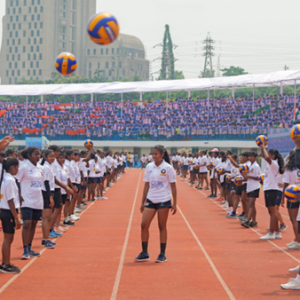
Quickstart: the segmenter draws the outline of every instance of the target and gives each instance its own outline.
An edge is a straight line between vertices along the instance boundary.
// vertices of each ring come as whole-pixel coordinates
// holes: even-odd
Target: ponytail
[[[169,164],[170,164],[170,160],[168,152],[165,147],[161,145],[158,145],[153,148],[153,149],[157,150],[159,153],[163,155],[163,159]]]
[[[271,155],[275,155],[275,159],[278,161],[279,169],[279,173],[282,174],[284,173],[284,162],[283,158],[280,153],[279,153],[277,149],[270,149],[269,152]]]
[[[293,171],[296,167],[295,162],[295,150],[296,149],[292,150],[289,154],[286,159],[286,163],[285,170],[289,171]]]
[[[4,173],[4,171],[8,172],[12,166],[18,166],[19,164],[19,163],[18,159],[14,158],[7,158],[2,160],[2,168],[0,182],[0,191],[1,189]]]
[[[44,151],[43,156],[41,163],[41,165],[44,165],[45,162],[47,157],[52,153],[54,153],[54,151],[50,149],[48,149]]]

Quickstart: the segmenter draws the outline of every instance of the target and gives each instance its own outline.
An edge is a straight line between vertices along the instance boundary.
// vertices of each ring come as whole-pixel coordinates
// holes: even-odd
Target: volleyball
[[[242,176],[238,176],[236,177],[235,177],[234,181],[235,185],[240,186],[244,183],[243,182],[244,178]]]
[[[207,169],[210,170],[214,169],[213,168],[213,167],[210,163],[208,166],[207,164]]]
[[[93,142],[92,141],[88,139],[88,140],[85,141],[84,145],[86,148],[90,148],[93,147]]]
[[[296,185],[289,185],[285,190],[285,197],[291,202],[296,202],[297,200],[297,198],[300,192],[300,187]]]
[[[231,182],[231,176],[230,175],[226,175],[225,178],[226,182],[230,184]]]
[[[249,172],[249,168],[248,165],[244,164],[239,167],[239,172],[242,173],[248,173]]]
[[[219,176],[222,172],[223,174],[224,169],[222,167],[218,167],[217,169],[216,167],[216,172]]]
[[[259,175],[258,179],[259,183],[263,185],[264,181],[264,178],[265,174],[260,174],[262,175]]]
[[[60,74],[65,75],[71,75],[77,68],[77,61],[74,55],[70,53],[66,52],[62,52],[64,53],[59,54],[55,62],[55,67]]]
[[[266,136],[262,135],[261,135],[256,138],[256,142],[257,146],[261,147],[264,143],[264,142],[268,142],[268,138]]]
[[[293,126],[290,133],[291,139],[294,141],[299,138],[300,138],[300,124],[296,124],[298,125]]]
[[[112,14],[108,13],[99,13],[92,16],[88,24],[88,29],[87,27],[88,34],[91,40],[97,44],[102,45],[108,45],[115,41],[117,38],[119,34],[119,25],[117,20]]]

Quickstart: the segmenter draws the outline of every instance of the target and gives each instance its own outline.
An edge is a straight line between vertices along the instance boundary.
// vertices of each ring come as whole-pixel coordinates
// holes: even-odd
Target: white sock
[[[300,281],[300,275],[298,273],[296,279],[299,283]]]
[[[67,217],[69,216],[65,217],[64,221],[67,222],[69,221],[69,217]]]

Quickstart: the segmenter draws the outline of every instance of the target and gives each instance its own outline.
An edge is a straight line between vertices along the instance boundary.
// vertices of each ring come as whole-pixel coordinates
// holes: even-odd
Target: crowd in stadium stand
[[[2,136],[12,133],[18,139],[23,139],[28,135],[44,135],[51,139],[68,139],[89,137],[100,140],[129,140],[133,139],[172,140],[225,139],[235,139],[239,140],[255,138],[259,134],[266,134],[269,128],[290,128],[294,115],[294,96],[274,96],[252,99],[241,98],[237,99],[224,98],[214,99],[185,99],[171,100],[167,106],[164,100],[149,101],[142,104],[134,103],[129,100],[121,104],[117,101],[87,102],[72,102],[67,109],[62,109],[56,101],[37,102],[29,102],[27,106],[27,118],[26,116],[26,103],[0,102],[0,132]],[[299,106],[299,99],[297,95],[295,103]]]

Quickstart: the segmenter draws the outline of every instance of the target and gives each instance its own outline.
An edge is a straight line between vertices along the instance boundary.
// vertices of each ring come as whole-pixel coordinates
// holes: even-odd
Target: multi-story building
[[[88,21],[96,12],[96,0],[6,0],[6,13],[3,19],[3,27],[2,44],[0,56],[0,75],[2,84],[14,84],[23,79],[49,80],[55,70],[54,63],[56,56],[62,52],[71,52],[77,57],[78,67],[75,74],[94,78],[95,73],[107,79],[134,78],[135,74],[143,80],[149,80],[149,62],[145,57],[145,50],[141,41],[133,36],[121,34],[115,42],[108,46],[100,46],[93,43],[89,38],[86,30]]]

